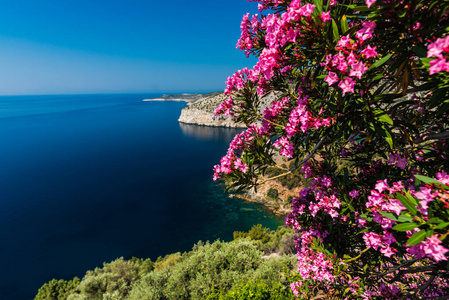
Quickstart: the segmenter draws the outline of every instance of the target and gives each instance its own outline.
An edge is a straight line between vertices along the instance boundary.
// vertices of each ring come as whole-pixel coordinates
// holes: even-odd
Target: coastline
[[[169,100],[162,98],[155,98],[153,99],[143,99],[142,101],[148,102],[149,101],[177,101],[182,102],[180,101],[188,102],[186,103],[193,101],[191,100],[181,98],[169,99]]]

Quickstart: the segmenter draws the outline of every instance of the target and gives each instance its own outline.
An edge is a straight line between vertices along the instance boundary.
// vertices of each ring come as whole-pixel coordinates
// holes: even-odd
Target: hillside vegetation
[[[292,299],[293,295],[289,287],[294,268],[296,263],[293,231],[285,227],[280,227],[274,232],[257,224],[248,232],[235,232],[233,242],[216,241],[212,243],[199,241],[190,252],[181,253],[175,253],[160,257],[154,262],[149,259],[142,259],[134,258],[127,260],[120,258],[92,271],[87,271],[83,279],[75,278],[69,281],[56,279],[44,284],[39,290],[34,300],[47,300],[124,299],[140,300],[145,299],[261,299]]]

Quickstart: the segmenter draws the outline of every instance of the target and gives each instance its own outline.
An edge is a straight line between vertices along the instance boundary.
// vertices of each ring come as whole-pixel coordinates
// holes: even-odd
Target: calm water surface
[[[273,217],[256,204],[244,203],[237,199],[229,199],[211,179],[213,167],[225,153],[228,145],[237,130],[180,124],[176,121],[185,102],[143,102],[142,99],[161,95],[130,95],[88,95],[0,97],[0,299],[32,299],[41,285],[53,278],[66,279],[82,275],[87,271],[119,257],[129,258],[133,256],[156,259],[159,255],[188,250],[199,240],[231,240],[233,231],[249,230],[253,224],[260,223],[273,229],[284,222],[280,219]]]

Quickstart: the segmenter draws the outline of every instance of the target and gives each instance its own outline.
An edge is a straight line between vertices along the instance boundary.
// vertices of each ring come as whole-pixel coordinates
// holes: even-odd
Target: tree
[[[218,106],[216,114],[234,115],[235,120],[248,124],[248,129],[234,138],[226,155],[214,169],[214,179],[226,180],[229,189],[249,188],[269,180],[300,170],[304,177],[312,179],[310,186],[303,189],[293,203],[293,210],[286,223],[297,231],[298,281],[290,285],[296,296],[309,299],[320,289],[332,290],[339,297],[371,299],[386,298],[446,299],[448,295],[449,201],[448,119],[449,101],[449,2],[442,0],[351,0],[252,0],[259,3],[260,15],[244,16],[241,24],[242,34],[236,46],[249,55],[257,55],[258,61],[254,68],[239,70],[227,80],[225,93],[230,97]],[[259,98],[268,93],[274,93],[276,100],[262,111]],[[263,176],[268,167],[281,169],[282,174],[272,177]],[[276,163],[276,154],[292,162],[288,169]],[[261,126],[256,126],[255,121],[261,121]]]

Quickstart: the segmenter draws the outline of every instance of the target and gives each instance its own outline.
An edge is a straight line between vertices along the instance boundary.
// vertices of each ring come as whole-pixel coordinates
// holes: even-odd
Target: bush
[[[270,188],[267,194],[267,196],[273,199],[277,199],[278,197],[278,190],[274,188]]]
[[[449,2],[441,0],[412,1],[348,0],[258,0],[260,14],[244,16],[240,26],[242,33],[237,45],[245,54],[259,57],[252,69],[243,68],[227,79],[225,94],[230,96],[217,107],[216,114],[232,115],[236,121],[247,123],[248,129],[235,137],[226,155],[214,169],[214,179],[225,179],[228,190],[252,188],[267,181],[285,177],[285,184],[293,186],[291,177],[299,173],[303,188],[292,202],[293,209],[285,222],[297,232],[298,277],[292,288],[294,294],[304,299],[314,298],[314,287],[328,287],[340,298],[439,299],[448,298],[449,256],[449,78]],[[274,167],[279,155],[290,161],[289,169]],[[268,95],[274,99],[268,107],[262,105],[261,99]]]
[[[262,258],[262,253],[252,241],[240,239],[229,243],[218,241],[211,244],[207,243],[194,246],[194,250],[184,254],[179,262],[170,268],[166,268],[159,272],[154,271],[146,275],[130,292],[129,299],[137,300],[144,299],[203,299],[215,290],[225,293],[242,282],[252,278],[261,278],[271,282],[279,282],[284,281],[287,286],[286,278],[282,274],[287,270],[292,270],[295,260],[294,256],[283,256],[266,259]]]
[[[75,291],[78,286],[80,282],[79,278],[75,277],[74,279],[69,281],[63,280],[58,280],[54,279],[49,282],[44,284],[38,291],[37,296],[36,294],[35,300],[58,300],[67,299],[68,296]]]
[[[285,226],[279,226],[276,231],[271,231],[260,224],[254,226],[247,232],[240,232],[238,231],[234,232],[234,240],[245,238],[255,241],[259,249],[263,251],[267,254],[276,252],[280,254],[291,254],[295,251],[294,242],[294,231],[289,228]]]
[[[249,281],[245,283],[242,283],[225,294],[221,291],[215,291],[206,298],[206,300],[245,300],[249,299],[258,300],[276,300],[293,299],[295,298],[293,294],[289,288],[285,286],[278,282],[267,282],[263,280],[257,280],[255,281]]]

